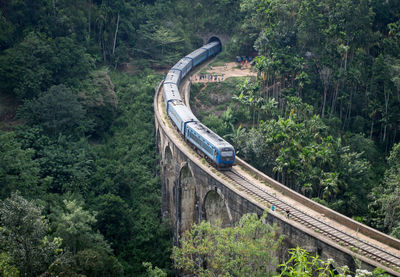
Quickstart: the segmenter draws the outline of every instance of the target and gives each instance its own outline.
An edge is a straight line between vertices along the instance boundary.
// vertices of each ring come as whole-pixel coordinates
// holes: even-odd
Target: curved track
[[[332,226],[320,220],[315,218],[272,195],[259,185],[253,183],[235,170],[233,169],[229,171],[222,172],[226,177],[240,186],[242,190],[256,198],[260,201],[274,206],[277,210],[285,213],[289,212],[289,217],[299,223],[308,227],[334,241],[340,245],[348,247],[354,252],[360,254],[391,268],[395,268],[400,269],[400,257],[389,252],[374,245],[355,237]]]

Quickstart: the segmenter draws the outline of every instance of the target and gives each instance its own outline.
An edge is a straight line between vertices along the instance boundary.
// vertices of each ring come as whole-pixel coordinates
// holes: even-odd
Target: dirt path
[[[191,77],[191,81],[196,83],[203,82],[201,83],[214,82],[220,82],[225,80],[230,77],[238,77],[253,76],[257,76],[257,73],[248,65],[242,68],[238,68],[238,64],[234,62],[230,62],[225,64],[225,66],[219,66],[211,67],[211,69],[207,70],[205,74],[196,73]],[[201,74],[204,78],[200,78]],[[210,80],[210,74],[212,78]]]

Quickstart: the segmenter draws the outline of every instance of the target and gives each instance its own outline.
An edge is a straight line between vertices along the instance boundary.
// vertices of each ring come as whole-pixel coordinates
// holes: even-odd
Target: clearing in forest
[[[204,72],[203,70],[193,75],[191,79],[195,83],[199,82],[203,82],[205,83],[210,82],[214,82],[223,81],[230,77],[239,77],[252,76],[256,76],[257,74],[251,67],[249,64],[242,66],[235,62],[229,62],[222,66],[209,66]],[[200,76],[205,77],[200,79]],[[210,80],[210,74],[212,77]]]

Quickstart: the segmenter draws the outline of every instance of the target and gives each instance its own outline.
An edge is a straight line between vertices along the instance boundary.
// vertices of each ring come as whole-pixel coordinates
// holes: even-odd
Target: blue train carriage
[[[169,102],[168,103],[168,114],[178,129],[180,133],[184,136],[187,124],[191,122],[197,122],[198,120],[194,115],[186,106],[182,101],[183,100],[173,100]]]
[[[184,58],[190,59],[192,62],[192,68],[196,66],[208,58],[208,54],[206,49],[200,48],[192,52]]]
[[[221,50],[221,44],[219,42],[215,41],[210,43],[208,43],[201,48],[207,50],[208,56],[209,57],[213,56],[220,52]]]
[[[181,71],[177,70],[175,70],[171,69],[168,73],[164,81],[164,84],[176,84],[174,85],[179,86],[181,79]]]
[[[172,101],[173,100],[181,100],[180,93],[176,84],[170,83],[164,83],[163,86],[163,95],[164,101],[166,108],[167,114],[168,112],[168,102]]]
[[[213,132],[200,122],[191,122],[187,124],[185,136],[187,140],[198,148],[204,155],[206,159],[215,165],[218,170],[229,170],[233,165],[235,161],[235,151],[232,145],[227,142],[219,136]]]
[[[192,60],[188,58],[184,57],[175,64],[172,68],[173,70],[177,70],[181,72],[181,79],[183,79],[192,68]]]

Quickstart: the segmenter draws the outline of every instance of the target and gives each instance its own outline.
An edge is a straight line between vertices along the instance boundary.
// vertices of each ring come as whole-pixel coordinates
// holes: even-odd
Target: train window
[[[212,148],[206,143],[203,143],[202,147],[209,153],[212,154],[213,152]]]
[[[222,151],[221,154],[222,157],[232,157],[233,155],[233,151],[231,150],[229,151]]]
[[[191,132],[190,134],[190,138],[192,138],[200,147],[202,143],[203,142],[199,139],[201,138],[198,138],[194,132]]]

